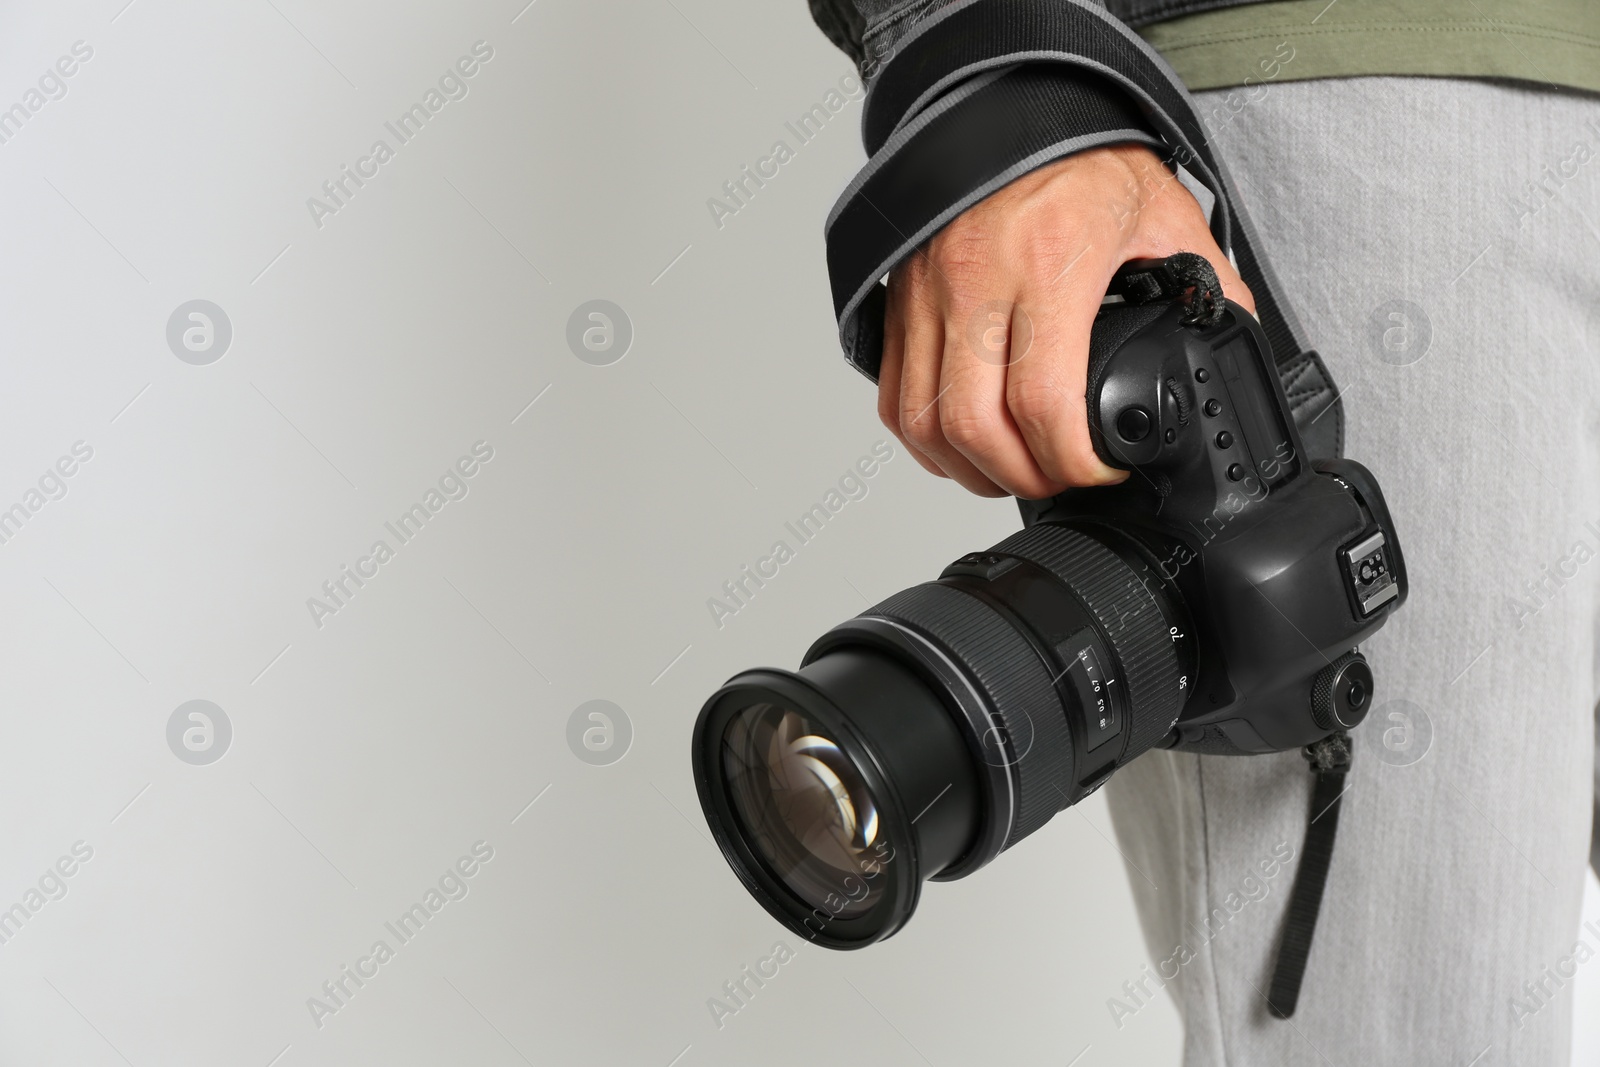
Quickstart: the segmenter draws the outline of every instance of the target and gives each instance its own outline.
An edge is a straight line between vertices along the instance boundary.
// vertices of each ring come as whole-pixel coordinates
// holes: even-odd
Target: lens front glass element
[[[793,709],[759,702],[734,715],[723,734],[722,771],[728,794],[750,846],[791,893],[831,918],[854,918],[873,909],[886,886],[885,867],[894,855],[876,801],[852,759],[819,725]]]

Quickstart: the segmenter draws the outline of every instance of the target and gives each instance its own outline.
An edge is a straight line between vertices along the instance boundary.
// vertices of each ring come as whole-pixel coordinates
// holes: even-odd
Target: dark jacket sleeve
[[[810,9],[814,21],[831,43],[843,51],[859,66],[864,56],[862,41],[865,18],[852,0],[809,0]]]
[[[915,25],[919,19],[948,5],[952,0],[808,0],[813,20],[827,38],[853,60],[864,78],[870,79],[876,68],[893,54],[896,45]],[[1117,7],[1193,2],[1193,0],[1111,0],[1110,8],[1120,16]],[[1090,0],[1104,8],[1108,0]],[[1214,3],[1228,0],[1209,0]]]
[[[813,19],[829,40],[851,57],[865,74],[870,74],[869,56],[878,62],[894,49],[895,42],[923,15],[945,5],[949,0],[808,0]],[[1128,25],[1138,27],[1171,18],[1261,0],[1094,0]]]
[[[854,60],[863,77],[870,80],[876,69],[891,57],[898,42],[907,35],[920,19],[948,5],[952,0],[809,0],[812,16],[817,25],[830,40]],[[1103,6],[1104,0],[1091,0]]]

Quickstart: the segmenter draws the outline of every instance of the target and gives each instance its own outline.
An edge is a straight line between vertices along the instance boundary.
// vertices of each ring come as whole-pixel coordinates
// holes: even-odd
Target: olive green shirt
[[[1140,32],[1170,62],[1189,87],[1196,90],[1293,80],[1362,75],[1476,76],[1525,80],[1600,92],[1600,0],[1331,0],[1273,0],[1187,16],[1144,27]]]

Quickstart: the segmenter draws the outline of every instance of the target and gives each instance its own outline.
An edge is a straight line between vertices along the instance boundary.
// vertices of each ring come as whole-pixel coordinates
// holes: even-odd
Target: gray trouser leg
[[[1289,1023],[1270,1018],[1264,1002],[1307,817],[1311,778],[1299,753],[1244,758],[1152,753],[1117,775],[1107,787],[1116,828],[1130,861],[1150,878],[1131,877],[1150,951],[1186,1019],[1186,1065],[1566,1064],[1575,943],[1600,954],[1600,935],[1578,929],[1593,810],[1600,584],[1600,98],[1469,80],[1365,78],[1276,84],[1232,114],[1225,91],[1199,97],[1279,274],[1347,400],[1349,453],[1381,477],[1405,549],[1412,590],[1407,606],[1365,649],[1377,674],[1377,705],[1360,730],[1323,909],[1297,1014]],[[1141,1003],[1112,1009],[1130,1027]]]
[[[1600,703],[1596,704],[1596,757],[1594,769],[1594,808],[1591,828],[1590,865],[1600,877]]]

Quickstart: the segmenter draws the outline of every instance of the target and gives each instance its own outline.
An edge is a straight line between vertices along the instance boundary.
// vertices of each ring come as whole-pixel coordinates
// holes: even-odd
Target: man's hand
[[[1103,464],[1091,445],[1084,402],[1090,328],[1112,275],[1125,261],[1191,251],[1206,257],[1217,271],[1226,296],[1254,312],[1252,296],[1214,241],[1198,203],[1152,151],[1142,146],[1123,144],[1084,152],[1031,172],[967,210],[890,276],[879,398],[879,416],[926,469],[983,496],[1049,497],[1069,487],[1115,483],[1128,475]]]

